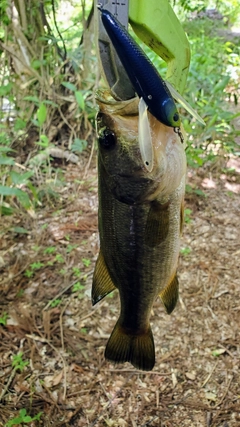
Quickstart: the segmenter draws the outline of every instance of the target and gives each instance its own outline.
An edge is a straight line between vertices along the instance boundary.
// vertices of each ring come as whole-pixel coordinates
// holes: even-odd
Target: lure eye
[[[180,121],[179,120],[179,114],[177,113],[175,113],[173,117],[173,120],[176,122]]]
[[[115,147],[116,143],[116,138],[115,133],[109,130],[104,130],[102,134],[100,134],[99,139],[99,143],[101,146],[103,148],[107,150],[113,149]]]

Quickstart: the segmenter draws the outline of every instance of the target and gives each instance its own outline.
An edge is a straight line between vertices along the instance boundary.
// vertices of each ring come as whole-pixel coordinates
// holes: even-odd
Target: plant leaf
[[[77,90],[76,86],[73,84],[69,82],[62,82],[63,87],[64,86],[68,89],[74,92]]]
[[[47,116],[47,107],[43,104],[45,103],[41,103],[37,111],[37,118],[41,127],[45,121]]]
[[[4,146],[0,146],[0,152],[10,152],[10,151],[14,152],[16,150],[11,149],[10,147]]]
[[[83,110],[85,109],[85,102],[81,91],[76,91],[75,94],[76,100],[80,108]]]
[[[170,83],[166,81],[167,86],[173,98],[182,105],[182,107],[186,109],[192,116],[202,124],[205,126],[206,126],[205,122],[203,120],[199,115],[191,106],[176,90]]]
[[[75,137],[74,142],[71,147],[71,151],[75,152],[79,152],[80,154],[87,146],[87,141],[82,139],[76,138]]]
[[[28,171],[22,174],[15,171],[11,171],[10,174],[10,178],[11,176],[12,182],[16,185],[22,184],[24,183],[26,184],[28,180],[34,173],[33,171]]]
[[[22,227],[17,227],[17,226],[13,228],[13,230],[15,233],[22,234],[29,234],[29,231]]]
[[[14,165],[14,163],[15,163],[13,159],[8,157],[0,157],[0,165]]]
[[[22,99],[24,100],[33,102],[37,105],[39,105],[39,99],[35,96],[27,96]]]
[[[30,201],[28,194],[21,190],[17,188],[13,188],[6,186],[4,186],[0,185],[0,194],[4,196],[13,196],[17,197],[19,201],[25,208],[29,208],[31,206]]]

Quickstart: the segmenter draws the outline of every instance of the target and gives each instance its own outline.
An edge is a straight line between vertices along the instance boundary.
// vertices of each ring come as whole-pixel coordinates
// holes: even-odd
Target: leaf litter
[[[137,371],[128,364],[114,365],[104,360],[104,347],[120,312],[118,296],[115,292],[93,308],[90,299],[91,280],[99,248],[97,225],[97,176],[94,156],[90,169],[80,171],[77,165],[67,165],[65,172],[66,185],[54,207],[47,205],[36,211],[34,216],[24,214],[0,219],[2,232],[0,251],[1,297],[0,350],[0,427],[4,426],[24,408],[32,418],[42,412],[41,416],[31,422],[31,426],[80,426],[223,427],[236,427],[240,425],[240,266],[239,262],[240,222],[239,188],[235,186],[240,182],[239,171],[222,176],[220,172],[202,168],[197,171],[189,171],[188,184],[203,191],[198,195],[193,192],[186,194],[186,208],[190,209],[191,214],[184,228],[182,248],[179,265],[180,302],[171,316],[166,315],[159,299],[154,304],[151,320],[156,349],[156,365],[152,372]],[[13,366],[13,358],[21,352],[22,370]],[[16,226],[25,228],[29,233],[10,232]]]

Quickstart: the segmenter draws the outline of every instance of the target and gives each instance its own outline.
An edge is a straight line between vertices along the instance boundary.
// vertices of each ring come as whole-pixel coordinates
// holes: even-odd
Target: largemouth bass
[[[183,218],[183,203],[185,184],[186,160],[184,148],[179,136],[170,128],[161,123],[149,112],[145,113],[145,118],[139,117],[139,98],[120,102],[112,99],[106,91],[98,94],[97,100],[99,107],[99,112],[97,117],[98,137],[99,214],[100,251],[95,269],[92,288],[92,303],[95,304],[116,288],[119,290],[121,306],[120,316],[106,346],[105,357],[114,362],[129,362],[138,369],[151,370],[155,363],[154,341],[149,321],[153,303],[159,294],[168,314],[171,313],[177,303],[178,291],[177,267]],[[139,132],[144,133],[140,122],[147,119],[152,141],[146,141],[146,151],[151,143],[152,165],[150,169],[144,164],[139,142]]]

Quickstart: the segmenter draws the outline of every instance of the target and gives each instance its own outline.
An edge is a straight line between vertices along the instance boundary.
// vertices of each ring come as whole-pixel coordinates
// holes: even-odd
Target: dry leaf
[[[57,385],[61,382],[63,375],[63,371],[60,371],[57,375],[53,376],[46,376],[44,380],[44,383],[47,388],[50,388]]]
[[[212,392],[206,392],[205,395],[206,398],[211,401],[215,402],[217,398],[216,394]]]
[[[187,372],[186,374],[185,374],[187,378],[193,381],[196,379],[196,374],[192,372],[192,373]]]

